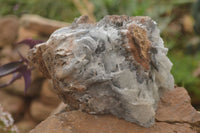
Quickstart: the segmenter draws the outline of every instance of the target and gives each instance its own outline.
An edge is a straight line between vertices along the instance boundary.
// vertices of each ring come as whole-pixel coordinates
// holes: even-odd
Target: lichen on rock
[[[118,117],[145,127],[149,127],[153,125],[155,121],[155,113],[159,99],[159,97],[165,90],[174,89],[174,79],[170,72],[172,64],[166,56],[168,49],[164,47],[163,41],[160,36],[159,30],[156,26],[156,24],[150,17],[139,17],[117,16],[114,15],[105,17],[97,23],[92,23],[87,16],[83,16],[75,20],[71,26],[59,29],[52,34],[47,42],[35,46],[29,53],[29,60],[34,64],[38,65],[45,76],[52,79],[55,89],[60,98],[74,109],[78,109],[93,114],[112,114]]]

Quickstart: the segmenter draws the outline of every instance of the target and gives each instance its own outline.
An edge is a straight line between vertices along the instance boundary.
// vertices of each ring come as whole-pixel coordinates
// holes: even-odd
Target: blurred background
[[[54,27],[55,29],[63,26],[68,25],[73,22],[73,20],[81,15],[87,15],[94,21],[98,21],[106,15],[112,15],[145,16],[149,16],[156,21],[161,32],[161,36],[165,43],[165,47],[169,48],[168,56],[173,64],[172,73],[175,79],[176,85],[185,87],[188,91],[191,97],[193,106],[198,110],[200,110],[200,1],[196,0],[118,0],[56,0],[0,0],[0,33],[1,31],[0,40],[1,40],[0,47],[0,65],[19,59],[16,49],[20,51],[25,57],[28,49],[26,46],[17,47],[12,44],[30,37],[34,39],[46,40],[53,30],[47,31],[51,28],[45,27],[45,20],[47,24],[52,20],[56,20]],[[21,131],[25,132],[34,127],[39,122],[43,120],[44,118],[45,111],[49,113],[61,102],[55,97],[53,92],[49,92],[47,88],[51,88],[51,83],[42,77],[38,72],[34,72],[33,77],[33,81],[27,95],[24,97],[23,86],[23,80],[15,83],[2,89],[0,93],[0,104],[5,105],[7,104],[15,106],[9,110],[13,114],[17,124]],[[20,97],[21,101],[19,107],[11,100],[7,103],[5,99],[8,95]],[[41,25],[38,19],[39,26],[34,23],[31,25],[31,19],[35,17],[33,14],[39,15],[49,19],[47,20],[41,18]],[[0,78],[0,83],[6,82],[11,77]],[[50,107],[42,108],[41,100],[44,106],[50,105]],[[30,122],[27,129],[27,120]],[[26,14],[32,14],[29,16],[23,16]],[[39,112],[34,112],[31,110],[36,110]],[[44,113],[41,114],[42,110]]]

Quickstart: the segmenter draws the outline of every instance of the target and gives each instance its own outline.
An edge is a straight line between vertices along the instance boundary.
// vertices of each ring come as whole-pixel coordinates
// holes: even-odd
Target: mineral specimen
[[[71,26],[59,29],[52,34],[47,42],[35,46],[29,53],[29,59],[33,64],[37,64],[45,76],[52,79],[56,91],[60,98],[74,109],[78,109],[93,114],[112,114],[118,117],[145,127],[151,127],[154,123],[155,113],[159,99],[159,97],[163,91],[174,88],[174,79],[170,72],[172,64],[166,56],[168,49],[164,47],[160,34],[155,22],[150,17],[139,17],[117,16],[114,15],[105,17],[97,23],[92,23],[87,16],[83,16],[75,20]]]
[[[5,113],[1,105],[0,106],[0,133],[19,133],[18,128],[14,125],[14,121],[10,113],[6,112]]]

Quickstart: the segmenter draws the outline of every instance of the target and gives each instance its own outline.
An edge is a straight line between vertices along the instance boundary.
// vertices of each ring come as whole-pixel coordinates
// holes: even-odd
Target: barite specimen
[[[35,46],[29,53],[29,59],[33,64],[37,64],[45,76],[52,79],[56,91],[60,98],[74,109],[78,109],[93,114],[112,114],[118,117],[145,127],[149,127],[154,124],[155,114],[159,97],[163,91],[174,88],[174,79],[170,72],[172,64],[166,56],[168,49],[164,47],[160,34],[155,22],[150,17],[139,17],[117,16],[114,15],[105,17],[97,23],[92,23],[87,16],[83,16],[75,20],[71,26],[59,29],[52,34],[47,42]]]

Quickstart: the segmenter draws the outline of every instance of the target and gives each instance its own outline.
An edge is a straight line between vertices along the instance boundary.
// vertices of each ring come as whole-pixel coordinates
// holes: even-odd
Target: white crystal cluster
[[[78,109],[93,114],[112,114],[127,121],[134,122],[142,126],[149,127],[153,125],[155,120],[155,113],[159,99],[159,95],[164,91],[174,88],[174,79],[170,72],[172,64],[166,56],[168,49],[164,47],[160,34],[155,22],[151,18],[147,17],[110,16],[107,16],[97,23],[91,23],[89,19],[85,16],[83,16],[73,22],[71,26],[59,29],[52,34],[47,42],[38,45],[30,51],[29,58],[33,63],[38,65],[41,71],[49,78],[53,80],[55,91],[56,89],[59,96],[64,102],[69,104],[74,109]]]
[[[4,112],[2,107],[0,104],[0,132],[3,133],[9,133],[7,132],[12,133],[18,133],[19,132],[17,128],[14,124],[14,121],[10,113],[6,112]]]

